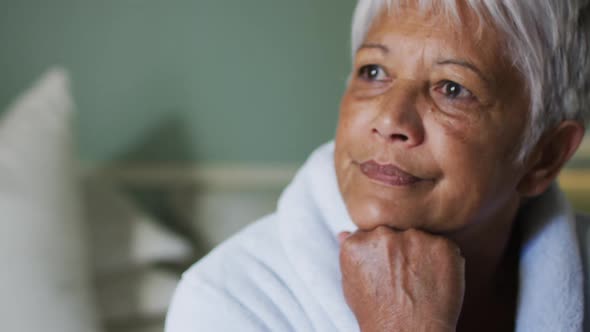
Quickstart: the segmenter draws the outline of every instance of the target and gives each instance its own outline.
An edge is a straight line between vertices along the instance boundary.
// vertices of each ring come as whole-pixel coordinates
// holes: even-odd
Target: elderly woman
[[[167,320],[167,331],[507,331],[581,331],[584,325],[584,255],[586,225],[576,218],[554,182],[560,170],[577,149],[584,134],[584,120],[590,104],[590,2],[586,0],[406,0],[359,0],[353,19],[352,38],[354,65],[342,102],[335,141],[315,151],[280,198],[277,211],[233,237],[185,273],[174,297]]]

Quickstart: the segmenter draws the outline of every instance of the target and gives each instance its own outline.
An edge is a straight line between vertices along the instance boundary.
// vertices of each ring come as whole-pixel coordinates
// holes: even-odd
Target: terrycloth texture
[[[341,274],[339,268],[337,234],[345,230],[352,231],[356,228],[347,213],[337,186],[333,164],[333,143],[320,148],[313,154],[281,196],[276,213],[264,218],[226,242],[185,273],[173,300],[167,319],[166,332],[212,331],[359,331],[355,317],[346,304],[341,287]],[[524,229],[527,241],[523,246],[517,327],[517,331],[581,331],[583,312],[582,271],[573,217],[567,204],[556,188],[532,202],[524,213]]]
[[[584,313],[583,271],[576,231],[576,220],[567,201],[564,196],[554,185],[548,192],[538,198],[527,207],[523,216],[525,223],[523,245],[521,252],[519,272],[520,276],[517,317],[517,331],[581,331]]]

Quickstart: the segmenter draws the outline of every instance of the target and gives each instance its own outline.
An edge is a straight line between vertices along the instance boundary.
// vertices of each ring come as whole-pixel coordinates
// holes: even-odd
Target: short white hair
[[[459,1],[463,2],[479,17],[489,17],[498,30],[503,33],[507,44],[508,56],[524,77],[530,97],[530,108],[529,125],[524,135],[518,160],[524,160],[546,130],[555,126],[565,120],[575,120],[585,123],[589,118],[590,96],[590,0],[415,0],[419,8],[427,10],[435,6],[459,22]],[[380,12],[386,8],[392,12],[409,0],[358,0],[352,23],[352,48],[353,58],[366,37],[373,21]]]

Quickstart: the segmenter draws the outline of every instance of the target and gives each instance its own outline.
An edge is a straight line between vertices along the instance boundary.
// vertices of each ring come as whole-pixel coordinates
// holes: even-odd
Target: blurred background
[[[104,1],[62,0],[47,2],[35,0],[4,1],[0,15],[0,39],[4,42],[0,58],[0,102],[6,104],[50,65],[61,64],[71,72],[78,117],[76,125],[81,159],[100,162],[113,160],[156,161],[300,162],[321,142],[329,140],[334,132],[339,100],[349,68],[348,31],[354,1],[316,0],[257,0],[247,3],[236,0],[173,0],[169,1],[143,0]]]
[[[0,0],[0,111],[4,113],[15,112],[14,102],[49,68],[61,65],[69,74],[71,93],[76,108],[72,119],[65,119],[75,150],[68,152],[75,171],[70,177],[80,201],[79,243],[58,247],[64,252],[80,251],[79,263],[69,267],[79,270],[80,280],[68,280],[69,271],[52,271],[56,283],[75,283],[80,296],[72,301],[71,285],[54,292],[65,308],[72,303],[87,308],[86,313],[70,318],[79,322],[53,321],[53,329],[37,318],[44,331],[75,331],[75,326],[85,326],[84,331],[162,331],[164,314],[181,271],[224,239],[257,218],[273,210],[279,193],[312,150],[334,136],[339,102],[350,67],[349,32],[354,0],[191,0],[107,0],[99,1],[77,0]],[[585,144],[561,179],[577,209],[588,211],[590,147]],[[42,260],[59,260],[43,247],[44,256],[35,256],[27,265]],[[35,147],[46,150],[47,139],[40,135]],[[66,239],[56,233],[51,241],[62,244]],[[28,259],[9,249],[21,264]],[[12,287],[13,294],[26,285]],[[34,317],[34,308],[23,306]],[[36,245],[23,235],[28,246]],[[38,295],[30,294],[32,304]]]
[[[111,0],[101,1],[73,0],[0,0],[0,113],[22,113],[22,107],[13,106],[17,97],[32,99],[29,88],[50,68],[61,65],[69,75],[69,90],[75,105],[74,116],[67,123],[75,148],[71,153],[72,168],[39,155],[65,153],[59,144],[50,144],[56,136],[40,134],[51,121],[36,113],[24,122],[30,131],[13,141],[31,140],[30,152],[43,167],[31,171],[31,157],[21,153],[22,165],[0,165],[0,171],[11,167],[38,175],[31,196],[45,187],[48,198],[64,192],[58,182],[46,186],[44,178],[66,179],[66,174],[56,174],[58,169],[76,169],[67,179],[75,178],[83,216],[80,223],[63,224],[64,217],[34,221],[62,231],[31,238],[29,221],[19,215],[20,222],[1,229],[27,247],[12,255],[6,270],[14,276],[0,307],[6,316],[25,317],[13,326],[3,318],[0,330],[37,331],[162,331],[165,310],[181,272],[225,238],[274,209],[278,195],[311,151],[334,136],[340,96],[349,71],[349,25],[355,0],[255,0],[246,2],[237,0]],[[29,290],[30,265],[45,279],[36,283],[52,289]],[[55,265],[73,252],[79,252],[77,264],[64,265],[60,270],[45,266],[48,261]],[[71,200],[67,205],[49,206],[50,212],[72,208]],[[63,310],[42,316],[39,312],[62,306]],[[17,308],[11,298],[18,295],[24,304]],[[5,187],[15,175],[5,175]],[[4,131],[0,122],[0,151]],[[84,240],[74,244],[72,234]],[[72,271],[79,273],[77,278],[71,279]],[[9,245],[4,252],[16,252]],[[49,106],[45,113],[56,112]],[[9,150],[21,149],[12,144]]]

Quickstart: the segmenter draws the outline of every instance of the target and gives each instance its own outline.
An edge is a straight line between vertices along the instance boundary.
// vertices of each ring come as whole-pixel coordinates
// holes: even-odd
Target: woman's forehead
[[[480,20],[476,15],[466,16],[460,25],[449,19],[443,13],[425,10],[415,7],[403,6],[393,11],[384,9],[374,20],[371,28],[365,38],[363,44],[381,44],[393,51],[410,47],[409,43],[417,44],[430,51],[434,56],[445,55],[453,55],[474,58],[478,61],[496,64],[501,60],[505,60],[504,55],[503,44],[500,39],[501,34],[497,33],[493,28],[486,28],[480,29]]]
[[[483,16],[486,14],[483,6],[479,5],[477,1],[453,0],[372,0],[374,4],[391,12],[394,12],[402,8],[412,8],[424,12],[429,12],[446,16],[446,18],[457,21],[461,19],[463,15],[469,12],[476,14],[478,16]]]
[[[494,23],[488,12],[483,6],[473,5],[464,1],[450,0],[382,0],[383,4],[378,10],[374,21],[385,16],[402,17],[410,12],[415,16],[421,18],[424,24],[430,24],[452,30],[458,33],[468,32],[472,35],[477,35],[486,30],[496,30]]]
[[[486,31],[495,35],[498,40],[503,36],[503,31],[496,26],[497,20],[493,19],[490,10],[496,11],[498,4],[494,1],[486,1],[484,5],[481,1],[451,0],[361,0],[359,4],[363,3],[367,8],[359,10],[366,19],[364,38],[376,21],[391,18],[398,19],[405,16],[410,11],[418,16],[417,24],[425,25],[430,24],[433,29],[439,28],[453,32],[457,38],[463,39],[468,37],[476,41],[483,38]],[[355,38],[354,34],[358,33],[357,28],[353,26],[353,45]],[[362,41],[357,36],[356,47]]]

